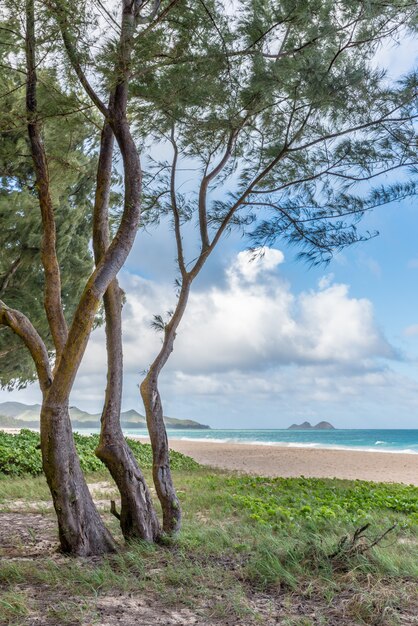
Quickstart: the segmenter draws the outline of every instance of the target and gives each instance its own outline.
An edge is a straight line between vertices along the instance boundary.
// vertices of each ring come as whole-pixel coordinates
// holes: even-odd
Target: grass
[[[27,616],[38,610],[54,623],[65,623],[69,613],[74,624],[100,623],[99,609],[101,600],[110,597],[149,598],[160,607],[180,606],[194,611],[200,619],[237,624],[268,624],[279,616],[283,625],[298,626],[329,624],[339,614],[338,624],[377,624],[387,626],[402,624],[403,615],[412,616],[418,611],[418,487],[338,480],[257,478],[210,470],[196,466],[191,470],[173,470],[184,513],[183,530],[177,539],[158,546],[135,541],[122,548],[119,554],[99,560],[77,560],[47,555],[34,561],[2,559],[0,563],[0,624],[29,624]],[[49,497],[42,477],[4,478],[0,481],[1,497],[11,511],[14,497],[28,504],[38,502],[40,506]],[[367,532],[370,541],[396,523],[395,529],[380,543],[367,551],[355,550],[330,558],[344,535],[352,536],[357,527],[367,522],[370,526]],[[90,483],[111,479],[102,471],[89,476]],[[44,515],[54,529],[54,517],[49,513]],[[117,532],[116,519],[108,517],[113,530]],[[41,590],[33,600],[34,590]]]
[[[10,624],[18,624],[29,614],[27,593],[16,591],[7,591],[0,594],[0,616],[4,623]]]

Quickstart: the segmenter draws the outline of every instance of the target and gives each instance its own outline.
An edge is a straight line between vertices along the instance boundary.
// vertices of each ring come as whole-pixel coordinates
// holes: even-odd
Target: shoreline
[[[256,475],[274,477],[300,477],[335,478],[381,482],[391,482],[418,485],[418,455],[376,451],[350,450],[319,448],[302,448],[273,446],[254,444],[220,443],[169,439],[170,448],[190,456],[202,464],[221,469],[233,470]],[[146,438],[138,437],[142,442],[147,442]]]
[[[169,441],[183,441],[187,443],[228,445],[269,447],[286,449],[319,450],[333,451],[387,454],[406,455],[418,456],[418,449],[414,450],[410,448],[372,447],[350,445],[328,444],[320,442],[297,442],[275,441],[242,440],[230,438],[219,439],[213,438],[203,438],[182,436],[178,436],[168,429],[168,437]],[[138,434],[137,429],[133,432],[124,431],[124,437],[149,443],[149,435],[142,432]],[[99,429],[94,430],[88,429],[73,429],[76,433],[86,436],[99,434]],[[19,434],[21,428],[16,428],[0,427],[0,431],[14,435]],[[40,432],[39,428],[28,427],[24,428],[33,432]]]
[[[190,456],[200,463],[211,467],[270,477],[299,477],[334,478],[410,484],[418,486],[418,454],[393,451],[372,450],[311,447],[293,445],[289,446],[264,443],[245,443],[212,441],[204,441],[196,439],[177,439],[169,436],[169,445],[171,449]],[[149,443],[149,438],[143,436],[127,435],[144,443]],[[21,429],[5,428],[1,430],[16,435]]]
[[[308,449],[345,451],[354,452],[386,453],[393,454],[418,455],[418,450],[416,451],[409,448],[385,448],[354,446],[346,446],[335,444],[327,444],[316,442],[303,443],[295,442],[253,441],[245,440],[223,439],[213,439],[207,438],[203,439],[188,437],[177,437],[170,434],[167,437],[172,441],[179,441],[214,444],[259,446],[266,447]],[[130,434],[125,436],[135,439],[149,439],[149,436]]]

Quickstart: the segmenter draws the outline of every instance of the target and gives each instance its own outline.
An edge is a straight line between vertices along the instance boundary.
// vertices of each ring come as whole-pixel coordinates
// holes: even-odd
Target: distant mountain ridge
[[[39,419],[41,406],[39,404],[29,405],[17,402],[5,402],[0,404],[0,427],[7,428],[39,428]],[[91,414],[74,406],[70,406],[70,413],[71,419],[74,428],[99,428],[101,414]],[[131,410],[121,413],[121,423],[123,428],[146,428],[146,421],[145,417],[132,408]],[[210,429],[210,427],[199,423],[193,420],[184,420],[168,417],[164,417],[167,428],[182,429]]]
[[[297,424],[293,424],[287,428],[289,429],[287,430],[313,430],[311,429],[318,430],[332,430],[336,428],[331,424],[329,422],[323,421],[320,422],[314,426],[310,424],[310,422],[306,421],[299,425]]]

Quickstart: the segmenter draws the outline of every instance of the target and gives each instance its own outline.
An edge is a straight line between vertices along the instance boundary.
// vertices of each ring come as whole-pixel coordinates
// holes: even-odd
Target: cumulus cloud
[[[377,326],[370,300],[350,297],[348,285],[334,283],[332,275],[321,280],[317,290],[295,294],[277,270],[284,260],[282,251],[267,248],[254,258],[247,252],[238,253],[226,271],[226,284],[222,287],[214,286],[204,291],[192,292],[186,313],[178,333],[174,352],[167,366],[170,371],[179,371],[184,374],[205,375],[233,370],[245,372],[266,370],[273,366],[324,364],[330,363],[356,370],[367,367],[370,359],[395,357],[394,351]],[[161,337],[152,330],[150,323],[154,314],[161,314],[164,318],[175,303],[174,291],[168,286],[155,283],[134,275],[125,275],[123,281],[127,294],[124,317],[125,366],[127,373],[139,372],[149,366],[161,345]],[[83,365],[83,373],[93,374],[106,362],[102,328],[94,334]]]
[[[283,277],[282,269],[284,258],[282,251],[267,248],[253,258],[249,252],[238,252],[225,270],[225,281],[207,288],[192,291],[187,312],[179,329],[174,351],[161,378],[161,382],[166,414],[209,421],[213,425],[233,424],[237,427],[250,426],[286,425],[287,421],[315,416],[319,419],[332,418],[344,409],[373,396],[383,406],[389,406],[391,398],[406,406],[416,406],[418,391],[416,383],[393,372],[387,365],[387,359],[396,359],[397,353],[377,326],[371,301],[351,296],[348,285],[336,282],[332,273],[323,277],[316,288],[297,294]],[[141,408],[138,387],[142,373],[154,359],[161,345],[161,336],[151,328],[152,315],[161,314],[164,318],[176,303],[173,286],[124,272],[121,276],[121,283],[126,292],[124,311],[125,408]],[[93,332],[72,396],[73,402],[88,410],[100,411],[106,380],[106,358],[104,328]]]
[[[227,270],[227,275],[231,281],[242,280],[249,282],[255,282],[258,276],[272,270],[276,269],[278,265],[284,262],[284,254],[279,250],[263,246],[252,251],[242,251],[237,254],[232,264],[231,268]]]

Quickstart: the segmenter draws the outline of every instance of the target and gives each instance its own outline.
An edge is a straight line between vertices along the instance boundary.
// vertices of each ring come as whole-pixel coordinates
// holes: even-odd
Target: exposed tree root
[[[374,538],[368,538],[365,534],[366,530],[370,527],[370,523],[368,523],[363,526],[355,530],[354,534],[350,538],[350,535],[346,535],[341,538],[336,549],[332,554],[328,555],[329,560],[333,560],[347,558],[363,554],[378,544],[392,531],[396,528],[396,524],[393,525],[380,535]]]

